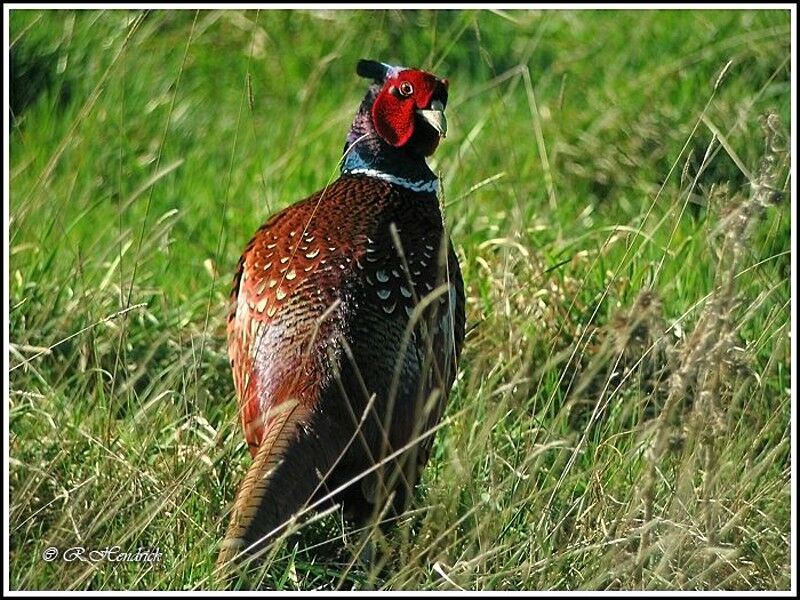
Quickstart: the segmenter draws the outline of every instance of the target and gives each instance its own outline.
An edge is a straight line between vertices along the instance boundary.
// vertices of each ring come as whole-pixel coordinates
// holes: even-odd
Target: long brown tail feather
[[[291,475],[288,471],[293,467],[291,457],[292,450],[297,447],[302,426],[308,423],[311,411],[295,400],[288,400],[279,405],[280,412],[270,423],[253,462],[237,493],[229,526],[225,536],[217,562],[218,567],[258,551],[266,540],[277,532],[285,522],[308,501],[316,485],[313,477]],[[282,481],[288,476],[293,483],[280,490]],[[303,454],[308,455],[307,449],[303,449]]]

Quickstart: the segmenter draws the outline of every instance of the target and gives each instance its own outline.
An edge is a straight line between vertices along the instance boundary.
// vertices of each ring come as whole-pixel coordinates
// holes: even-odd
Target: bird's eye
[[[400,84],[399,89],[400,94],[406,97],[413,95],[414,89],[411,83],[407,81],[405,81]]]

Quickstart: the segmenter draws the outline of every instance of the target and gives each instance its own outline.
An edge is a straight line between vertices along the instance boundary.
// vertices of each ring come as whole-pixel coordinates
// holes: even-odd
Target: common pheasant
[[[463,280],[457,258],[445,229],[437,195],[438,179],[425,162],[445,135],[448,82],[424,71],[361,59],[356,72],[372,81],[347,135],[339,178],[322,190],[272,216],[251,239],[239,261],[233,285],[228,326],[228,346],[242,427],[254,461],[237,493],[218,565],[259,551],[294,514],[340,501],[348,517],[363,525],[385,508],[400,515],[429,457],[433,436],[454,380],[465,331]]]

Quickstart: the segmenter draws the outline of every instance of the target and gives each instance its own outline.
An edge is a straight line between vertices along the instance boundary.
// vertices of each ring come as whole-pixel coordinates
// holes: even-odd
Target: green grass
[[[365,87],[353,70],[360,57],[432,69],[451,81],[450,134],[431,162],[442,177],[447,220],[466,280],[468,332],[461,370],[415,504],[386,541],[386,562],[369,572],[351,560],[356,537],[332,513],[276,544],[259,585],[272,589],[669,589],[788,589],[790,585],[790,173],[790,11],[705,11],[173,12],[13,10],[10,14],[12,123],[10,143],[10,589],[208,589],[232,496],[250,461],[239,430],[224,336],[227,295],[235,264],[248,238],[270,213],[321,188],[335,175],[347,128]],[[157,547],[164,557],[156,564],[41,560],[46,547],[99,549],[116,544],[126,551]]]

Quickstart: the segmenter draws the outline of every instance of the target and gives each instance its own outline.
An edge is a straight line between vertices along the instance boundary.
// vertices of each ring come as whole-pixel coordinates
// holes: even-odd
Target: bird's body
[[[426,118],[415,123],[416,130],[397,146],[376,133],[376,100],[388,84],[374,84],[365,98],[348,137],[342,176],[324,189],[274,215],[258,231],[244,251],[235,276],[228,325],[228,344],[241,421],[254,461],[237,494],[230,525],[219,561],[225,563],[242,550],[253,550],[303,508],[323,500],[342,502],[347,513],[363,523],[391,497],[394,510],[401,511],[428,457],[435,427],[454,379],[464,333],[464,292],[458,261],[445,231],[436,191],[436,179],[425,164],[423,153],[436,148],[442,116],[424,114],[443,111],[447,86],[426,73],[428,79],[411,81],[432,88],[425,106],[416,108]],[[361,61],[359,69],[378,81],[379,63]]]

